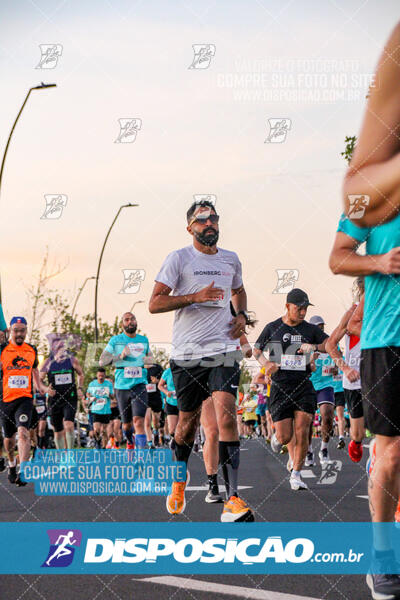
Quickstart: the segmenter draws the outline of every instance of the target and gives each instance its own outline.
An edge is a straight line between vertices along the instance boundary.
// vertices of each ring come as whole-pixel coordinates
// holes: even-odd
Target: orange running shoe
[[[400,500],[399,500],[396,511],[395,516],[395,523],[396,523],[400,524]]]
[[[221,515],[221,522],[233,522],[254,521],[254,516],[253,512],[243,499],[236,496],[231,496],[228,501],[225,502],[223,511]]]
[[[166,507],[169,514],[180,514],[184,512],[186,506],[185,495],[185,489],[188,484],[190,480],[190,475],[187,469],[187,477],[185,482],[173,482],[171,494],[167,496],[166,503]]]
[[[126,447],[127,450],[134,450],[135,448],[135,444],[134,442],[132,443],[127,442]]]

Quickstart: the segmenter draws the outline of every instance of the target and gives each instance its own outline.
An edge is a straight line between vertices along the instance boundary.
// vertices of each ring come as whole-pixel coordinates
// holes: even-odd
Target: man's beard
[[[218,240],[219,236],[219,232],[214,229],[215,228],[209,227],[207,228],[201,232],[194,232],[194,235],[197,241],[202,244],[206,246],[212,246],[216,244]],[[212,234],[206,235],[207,232],[212,232]]]
[[[137,325],[129,325],[124,328],[126,333],[132,334],[136,332],[137,328]]]

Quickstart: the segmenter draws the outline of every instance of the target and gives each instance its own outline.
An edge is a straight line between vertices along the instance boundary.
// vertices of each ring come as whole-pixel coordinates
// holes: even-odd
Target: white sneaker
[[[314,462],[314,453],[312,452],[307,452],[306,458],[304,463],[305,467],[313,467],[315,463]]]
[[[274,453],[278,453],[280,452],[282,448],[282,444],[277,440],[276,435],[275,433],[274,433],[271,439],[271,448]]]
[[[303,490],[308,490],[308,486],[303,482],[300,476],[296,476],[292,471],[289,482],[290,482],[291,489],[294,491]]]
[[[320,464],[323,465],[325,465],[331,463],[331,461],[328,450],[329,449],[325,448],[321,450],[320,449],[319,454]]]

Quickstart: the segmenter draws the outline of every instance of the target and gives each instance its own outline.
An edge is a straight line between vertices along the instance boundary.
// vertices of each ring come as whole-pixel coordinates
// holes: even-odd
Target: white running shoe
[[[319,451],[319,457],[321,466],[324,465],[328,464],[332,462],[330,458],[329,453],[327,448],[325,448]]]
[[[314,453],[312,452],[307,452],[306,458],[304,463],[305,467],[312,467],[315,465],[314,458]]]
[[[303,482],[300,476],[296,476],[292,471],[289,482],[290,482],[291,489],[294,491],[304,490],[308,490],[308,486]]]
[[[282,445],[278,440],[275,433],[274,432],[271,438],[271,448],[274,453],[278,453],[281,451],[282,447]]]

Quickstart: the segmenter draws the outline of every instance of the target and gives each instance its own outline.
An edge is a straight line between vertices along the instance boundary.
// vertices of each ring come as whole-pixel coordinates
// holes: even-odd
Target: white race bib
[[[10,376],[8,380],[8,387],[11,388],[28,388],[29,383],[29,379],[28,376],[16,375],[12,376]]]
[[[148,393],[152,393],[156,391],[156,384],[152,383],[146,385],[146,389]]]
[[[125,367],[124,370],[124,377],[127,378],[137,378],[142,377],[142,367],[137,367],[131,366],[133,367]]]
[[[334,367],[330,365],[331,366],[323,366],[322,369],[322,376],[330,376],[332,375],[332,371]]]
[[[342,381],[342,373],[337,373],[339,374],[333,375],[333,380],[336,381]]]
[[[230,299],[230,292],[229,288],[221,288],[222,290],[220,297],[218,299],[214,300],[207,301],[201,304],[201,306],[218,307],[222,308],[226,306],[229,303]],[[215,285],[216,288],[219,285]]]
[[[46,407],[43,405],[38,405],[37,407],[36,405],[36,410],[38,414],[41,414],[45,412]]]
[[[62,373],[60,374],[55,374],[55,384],[58,385],[62,385],[71,384],[72,382],[72,374],[70,373]]]
[[[306,355],[298,355],[282,354],[281,359],[281,364],[280,368],[283,370],[304,371],[306,370]]]

